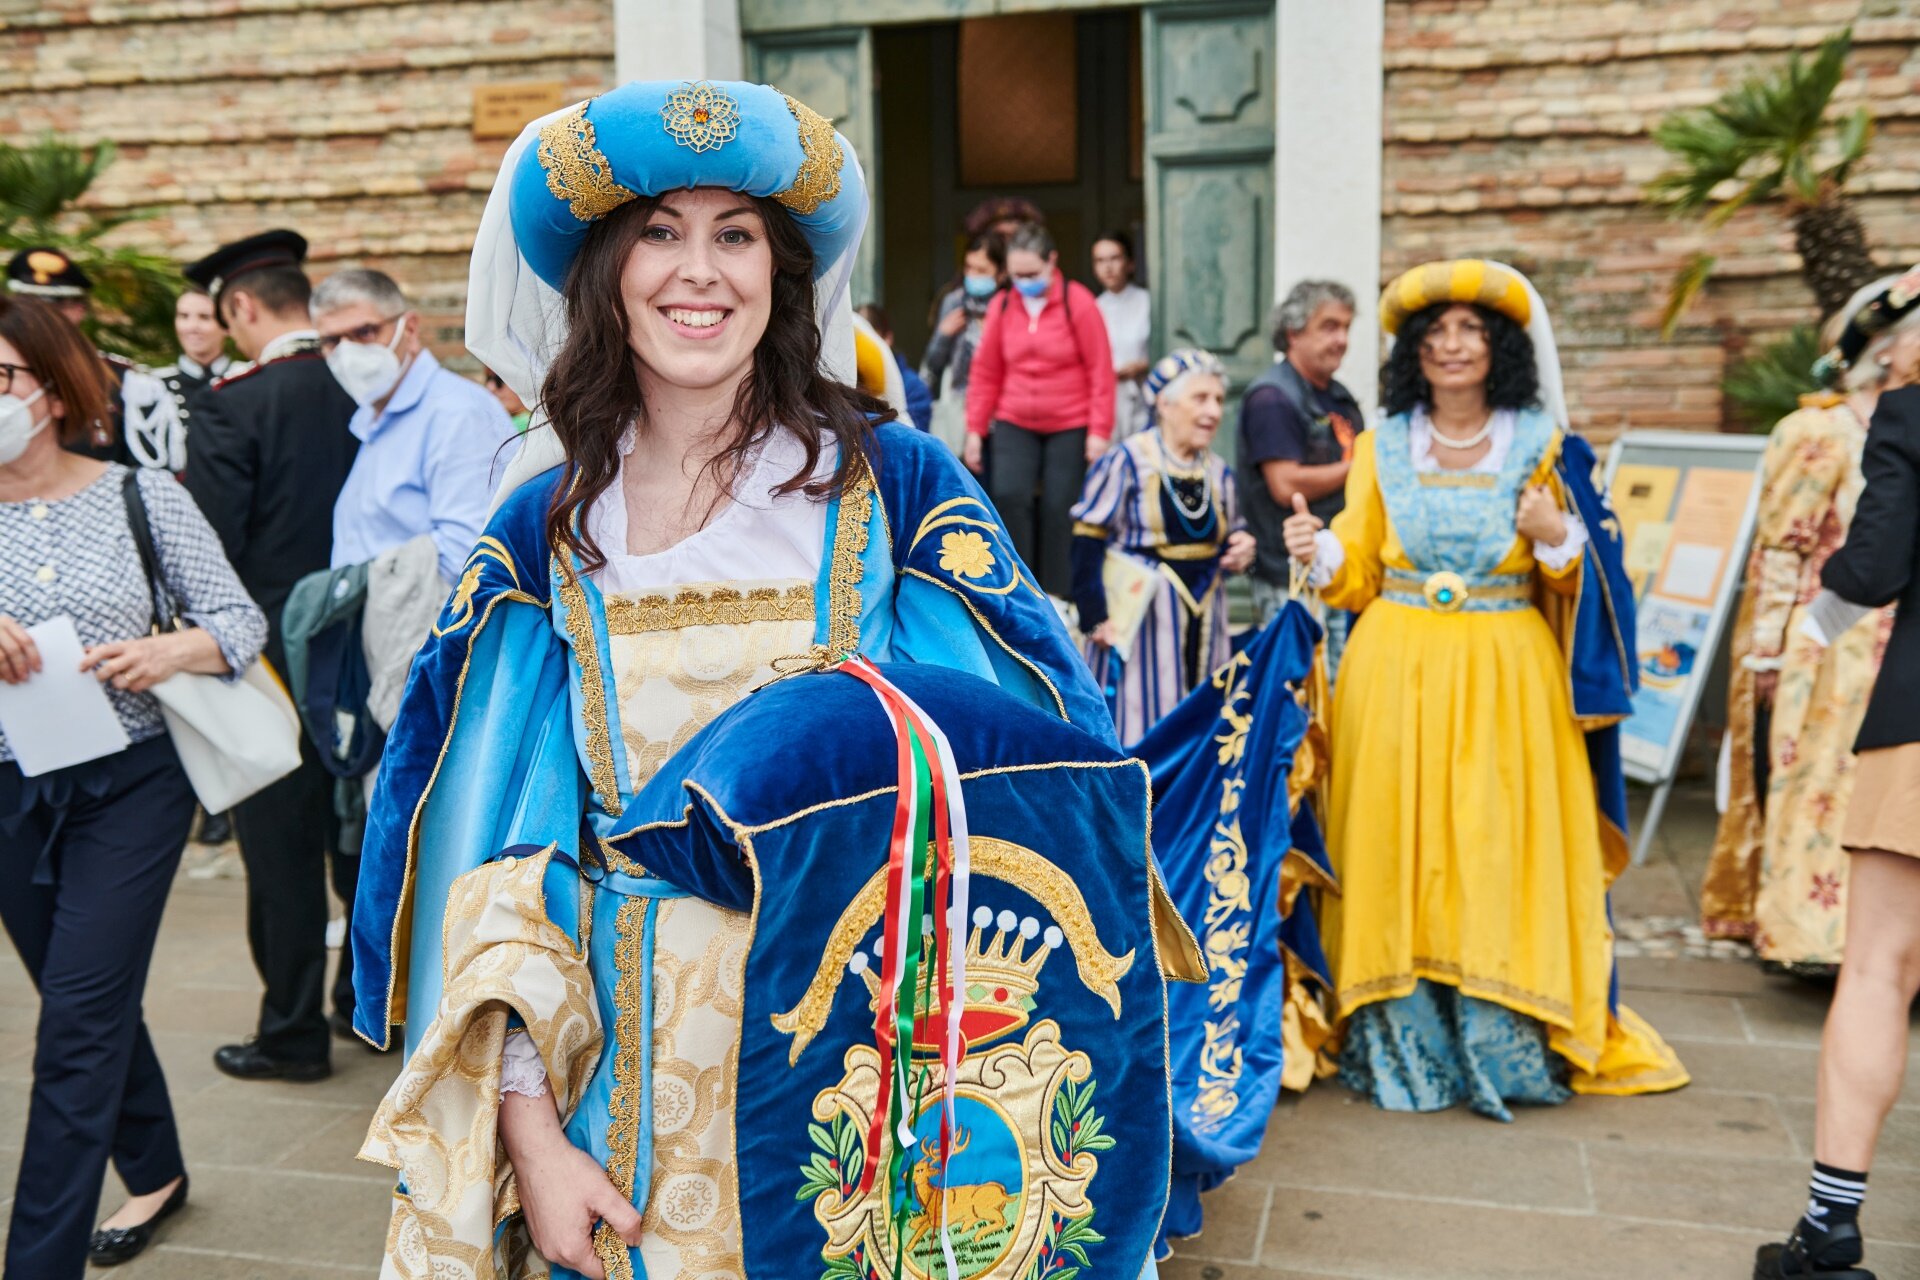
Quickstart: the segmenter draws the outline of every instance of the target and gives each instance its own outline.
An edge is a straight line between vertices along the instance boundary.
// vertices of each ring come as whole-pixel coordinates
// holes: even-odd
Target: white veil
[[[513,176],[522,154],[537,142],[541,128],[576,108],[567,107],[529,123],[507,150],[486,205],[476,236],[470,265],[465,338],[467,348],[527,404],[534,414],[517,453],[506,465],[492,501],[495,508],[523,482],[564,461],[564,454],[537,401],[540,385],[566,337],[565,303],[559,292],[540,279],[520,251],[511,222],[509,202]],[[855,233],[843,254],[815,279],[816,318],[822,334],[820,368],[827,376],[852,385],[856,371],[850,284],[861,236]],[[846,146],[846,161],[858,167],[858,157]],[[871,206],[861,212],[863,232]]]

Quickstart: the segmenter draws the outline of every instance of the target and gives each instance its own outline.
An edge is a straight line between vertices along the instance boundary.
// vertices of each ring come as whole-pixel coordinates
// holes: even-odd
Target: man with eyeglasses
[[[334,505],[359,447],[349,428],[357,404],[330,373],[308,313],[311,286],[302,268],[307,242],[291,230],[273,230],[227,245],[186,268],[184,274],[211,297],[215,317],[254,366],[245,373],[217,382],[196,400],[185,484],[215,530],[243,583],[270,620],[266,658],[280,674],[287,671],[281,612],[298,579],[331,564]],[[233,818],[247,872],[249,942],[265,988],[256,1036],[215,1051],[215,1066],[234,1078],[315,1081],[330,1075],[330,1037],[326,1005],[327,867],[332,858],[337,886],[350,896],[352,879],[343,879],[332,778],[303,738],[301,768],[236,807]]]

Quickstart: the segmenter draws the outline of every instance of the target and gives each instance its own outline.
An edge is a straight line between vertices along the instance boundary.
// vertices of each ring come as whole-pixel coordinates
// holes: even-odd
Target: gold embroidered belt
[[[1519,611],[1531,607],[1532,583],[1530,574],[1462,574],[1445,570],[1429,573],[1387,568],[1381,597],[1394,602],[1442,613]]]

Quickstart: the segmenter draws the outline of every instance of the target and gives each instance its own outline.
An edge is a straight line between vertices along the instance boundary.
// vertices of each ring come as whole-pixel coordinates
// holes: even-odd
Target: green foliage
[[[836,1111],[830,1128],[817,1124],[809,1124],[808,1132],[815,1149],[806,1165],[801,1166],[803,1184],[796,1195],[796,1200],[809,1201],[830,1190],[835,1191],[843,1200],[859,1185],[865,1157],[862,1137],[855,1122],[843,1111]]]
[[[1109,1150],[1115,1146],[1115,1138],[1103,1132],[1104,1119],[1092,1109],[1097,1082],[1090,1080],[1082,1086],[1068,1077],[1055,1095],[1051,1128],[1052,1141],[1056,1151],[1062,1160],[1070,1163],[1082,1152]]]
[[[1800,396],[1819,390],[1810,370],[1821,353],[1817,333],[1811,326],[1797,326],[1786,337],[1735,363],[1723,378],[1722,389],[1735,417],[1751,431],[1766,432],[1799,407]]]
[[[46,244],[68,254],[93,281],[92,315],[83,327],[99,347],[148,363],[167,363],[174,356],[173,306],[183,283],[175,264],[166,257],[127,246],[104,243],[114,231],[154,216],[147,211],[109,212],[80,208],[79,201],[117,156],[113,143],[104,141],[87,148],[48,135],[24,147],[0,141],[0,256],[10,257],[19,249]]]
[[[1844,183],[1870,144],[1874,125],[1865,107],[1843,121],[1830,123],[1826,115],[1834,93],[1843,78],[1852,35],[1850,27],[1826,39],[1809,63],[1797,51],[1781,73],[1750,78],[1707,107],[1670,115],[1654,129],[1653,139],[1673,156],[1677,164],[1648,183],[1647,198],[1681,216],[1705,214],[1709,226],[1718,226],[1744,205],[1781,194],[1801,204],[1819,204]],[[1716,198],[1715,191],[1728,181],[1739,183],[1732,194]],[[1834,144],[1822,147],[1830,133]]]
[[[1660,122],[1651,135],[1673,162],[1644,188],[1645,200],[1678,218],[1698,218],[1708,230],[1719,228],[1741,209],[1753,204],[1782,198],[1797,220],[1810,210],[1830,210],[1837,233],[1800,236],[1804,277],[1825,310],[1835,305],[1829,297],[1872,265],[1843,187],[1871,145],[1875,125],[1866,107],[1840,118],[1829,117],[1833,96],[1844,77],[1853,34],[1849,27],[1825,39],[1809,60],[1797,51],[1780,71],[1747,79],[1704,108],[1673,113]],[[1698,254],[1674,277],[1661,323],[1663,337],[1670,336],[1683,313],[1707,282],[1716,261],[1711,255]]]

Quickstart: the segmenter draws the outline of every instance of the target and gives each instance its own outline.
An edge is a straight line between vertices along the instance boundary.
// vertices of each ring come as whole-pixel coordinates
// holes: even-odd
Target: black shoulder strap
[[[159,564],[152,536],[149,516],[139,485],[139,468],[129,470],[123,480],[122,491],[129,530],[149,586],[156,630],[178,630],[180,625],[176,607]]]

